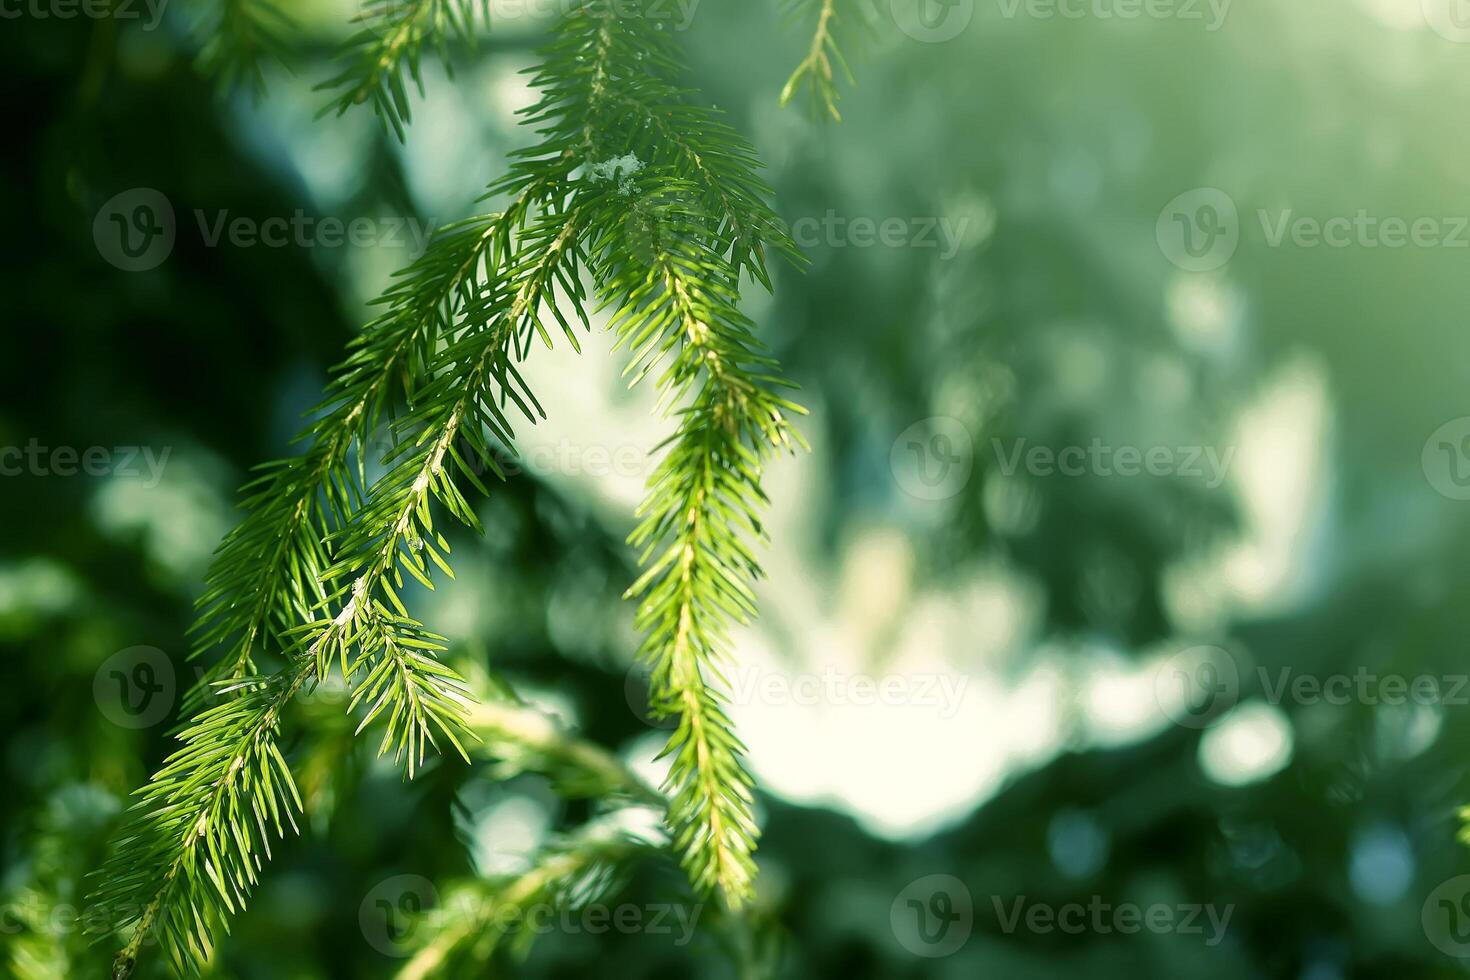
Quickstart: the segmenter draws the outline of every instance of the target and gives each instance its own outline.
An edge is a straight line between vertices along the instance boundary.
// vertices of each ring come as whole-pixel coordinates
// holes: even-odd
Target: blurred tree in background
[[[1180,3],[907,2],[768,5],[670,5],[692,81],[758,148],[778,213],[811,263],[742,298],[813,414],[801,424],[811,455],[774,464],[760,622],[736,633],[731,715],[748,746],[762,831],[756,899],[739,918],[697,900],[666,856],[637,862],[606,903],[681,910],[663,929],[558,923],[530,947],[445,963],[444,976],[1057,976],[1459,976],[1470,952],[1458,810],[1465,801],[1467,521],[1470,195],[1458,109],[1470,102],[1470,43],[1440,0]],[[332,364],[426,229],[463,217],[525,139],[513,112],[535,101],[523,78],[561,6],[503,3],[473,45],[454,44],[452,79],[428,52],[402,143],[365,108],[318,120],[355,5],[302,2],[259,64],[210,42],[215,5],[175,0],[160,13],[60,16],[58,4],[14,6],[0,27],[10,137],[0,201],[7,336],[0,421],[6,525],[0,540],[0,642],[7,647],[0,974],[103,976],[114,948],[82,933],[91,883],[131,792],[158,768],[200,664],[187,658],[194,601],[251,466],[286,455]],[[629,603],[637,555],[623,544],[662,429],[651,392],[624,390],[603,318],[578,353],[560,348],[526,367],[550,418],[523,435],[517,473],[475,504],[486,535],[455,535],[457,583],[414,600],[479,691],[506,677],[528,702],[475,718],[485,740],[470,764],[440,758],[410,783],[353,733],[341,692],[326,688],[295,706],[315,734],[286,743],[306,806],[301,836],[287,835],[210,971],[225,977],[392,976],[411,967],[459,900],[530,867],[530,855],[599,816],[610,787],[658,784],[665,731],[648,721]],[[95,232],[109,200],[139,187],[158,191],[175,211],[174,247],[154,268],[129,272]],[[280,247],[209,239],[219,220],[297,217],[314,230]],[[322,221],[369,218],[371,242],[329,244]],[[1114,913],[1154,908],[1174,919],[1130,930]],[[858,679],[893,680],[898,699],[861,697]],[[98,474],[80,466],[90,446],[108,451]],[[139,715],[128,682],[158,694]],[[538,757],[527,733],[555,733]],[[170,975],[155,955],[137,973]]]

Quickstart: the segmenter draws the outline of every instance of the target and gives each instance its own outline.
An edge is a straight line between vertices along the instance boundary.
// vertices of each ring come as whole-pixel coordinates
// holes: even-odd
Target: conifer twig
[[[480,697],[467,713],[466,725],[481,741],[476,753],[489,755],[497,760],[496,774],[506,779],[521,772],[534,771],[550,776],[562,795],[598,799],[625,797],[635,803],[665,809],[666,798],[623,764],[616,756],[594,743],[571,736],[548,716],[530,707],[502,700]]]
[[[783,87],[779,102],[783,107],[789,103],[804,84],[810,85],[813,98],[835,122],[841,122],[841,114],[837,108],[838,94],[834,67],[839,68],[851,84],[855,84],[855,79],[841,51],[836,35],[839,0],[810,0],[817,8],[816,22],[809,48]]]
[[[576,910],[618,890],[631,863],[656,851],[649,843],[594,823],[578,833],[544,848],[531,868],[518,875],[466,881],[450,889],[442,906],[422,919],[424,942],[396,975],[397,980],[420,980],[439,975],[468,975],[472,964],[485,964],[505,944],[524,955],[537,935],[533,928],[520,928],[533,910],[547,907]]]
[[[259,96],[265,89],[264,63],[269,60],[284,61],[285,44],[282,36],[295,26],[292,18],[278,5],[281,0],[215,0],[216,10],[205,29],[203,45],[199,55],[200,67],[227,88],[243,85]]]
[[[490,2],[471,0],[367,0],[357,21],[359,29],[348,41],[342,52],[343,66],[338,74],[317,87],[333,93],[331,101],[321,112],[341,115],[353,106],[371,101],[375,112],[402,141],[411,118],[411,104],[405,74],[423,96],[424,88],[421,68],[422,48],[431,45],[437,48],[447,70],[453,73],[447,50],[451,37],[467,43],[472,42],[477,14],[488,24]]]
[[[635,381],[663,363],[658,383],[669,402],[684,402],[669,454],[655,473],[632,541],[647,569],[631,589],[653,671],[655,709],[678,717],[666,790],[672,840],[695,887],[739,904],[751,894],[756,828],[743,752],[716,690],[731,625],[755,614],[750,582],[760,571],[745,536],[760,537],[761,460],[773,450],[801,445],[788,420],[801,409],[778,393],[784,385],[737,306],[743,270],[770,286],[765,249],[796,259],[798,253],[768,204],[752,148],[710,110],[693,104],[674,80],[680,65],[671,40],[634,0],[584,0],[558,25],[533,80],[542,99],[524,114],[540,142],[520,152],[486,196],[508,196],[506,208],[444,229],[378,300],[385,308],[355,343],[303,438],[309,447],[294,459],[273,463],[247,489],[245,521],[227,537],[209,573],[196,634],[197,652],[227,649],[189,698],[181,745],[137,797],[96,890],[128,936],[115,971],[127,975],[145,938],[157,933],[178,970],[203,969],[228,918],[244,904],[271,847],[302,806],[278,743],[281,711],[304,686],[321,682],[336,664],[353,690],[350,709],[384,728],[380,750],[405,759],[410,777],[442,737],[461,753],[476,717],[471,690],[438,656],[443,640],[411,617],[403,591],[409,579],[434,589],[436,571],[452,577],[436,509],[475,529],[479,523],[461,483],[481,489],[479,463],[496,469],[492,442],[512,447],[514,414],[533,422],[545,414],[517,368],[537,338],[551,346],[554,326],[576,347],[574,321],[588,328],[584,267],[612,314]],[[355,46],[378,53],[373,83],[400,126],[407,118],[400,66],[417,78],[417,48],[463,26],[462,0],[407,0]],[[603,778],[624,775],[583,751],[560,757],[535,732],[503,730],[495,737],[519,741],[519,759],[585,766]],[[392,410],[384,472],[368,485],[366,448]],[[270,650],[286,658],[285,668],[265,676],[258,656]],[[658,797],[638,783],[632,796]]]

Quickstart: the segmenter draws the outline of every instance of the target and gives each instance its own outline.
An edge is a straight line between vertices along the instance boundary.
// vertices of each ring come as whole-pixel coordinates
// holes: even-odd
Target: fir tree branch
[[[466,975],[477,965],[482,968],[500,948],[508,945],[517,955],[524,955],[537,935],[533,929],[515,929],[533,908],[549,906],[574,911],[617,891],[631,863],[658,850],[653,845],[594,823],[579,834],[545,848],[532,868],[520,875],[465,882],[449,891],[444,904],[424,917],[421,930],[427,939],[396,975],[397,980],[419,980],[438,975]]]
[[[841,51],[836,34],[839,19],[838,8],[839,0],[799,0],[797,6],[817,6],[816,22],[811,43],[806,53],[784,85],[780,97],[780,105],[787,106],[804,85],[809,85],[813,101],[837,122],[841,122],[841,115],[837,107],[839,96],[836,84],[834,65],[842,71],[850,84],[855,84],[855,79]]]
[[[411,776],[441,736],[460,750],[474,711],[465,683],[436,657],[441,640],[409,616],[401,594],[407,576],[433,589],[434,569],[451,574],[433,510],[477,526],[460,480],[485,491],[473,463],[495,465],[490,440],[513,445],[512,414],[532,421],[544,413],[517,370],[536,337],[551,345],[553,321],[576,346],[572,318],[588,326],[580,268],[588,262],[639,377],[667,357],[660,384],[669,399],[687,399],[672,451],[655,475],[633,541],[649,568],[634,587],[659,710],[680,716],[671,751],[669,820],[691,881],[738,904],[750,892],[756,831],[741,746],[707,677],[717,677],[729,623],[755,613],[749,582],[759,572],[740,527],[759,535],[760,458],[774,448],[795,445],[785,414],[801,410],[775,393],[782,383],[737,308],[740,273],[746,268],[768,285],[762,246],[796,256],[768,205],[750,146],[669,80],[679,65],[669,42],[644,15],[626,16],[610,0],[589,0],[571,13],[553,37],[537,80],[543,99],[526,114],[543,139],[521,154],[489,193],[511,195],[507,209],[448,228],[380,299],[388,308],[362,335],[305,435],[311,446],[300,458],[271,465],[247,490],[248,517],[227,539],[211,570],[197,630],[199,651],[227,644],[228,652],[190,697],[194,709],[220,688],[227,699],[199,713],[138,802],[104,871],[100,895],[141,910],[122,919],[134,931],[117,962],[120,975],[130,970],[143,937],[158,929],[177,966],[198,968],[210,958],[215,935],[245,898],[282,822],[301,806],[277,743],[280,711],[295,693],[339,663],[366,724],[383,721],[382,751],[406,758]],[[384,17],[390,31],[361,45],[378,53],[373,84],[388,111],[406,110],[400,65],[417,78],[418,47],[443,25],[430,8],[450,0],[419,0]],[[401,388],[406,409],[394,423],[383,475],[367,486],[364,448]],[[255,657],[274,640],[288,659],[285,671],[260,680]],[[527,749],[556,763],[544,741]],[[570,761],[611,770],[583,753]]]
[[[405,73],[423,96],[424,88],[421,70],[422,51],[427,44],[436,47],[448,70],[452,71],[447,49],[451,36],[472,43],[476,17],[476,0],[368,0],[358,21],[362,28],[346,41],[340,58],[345,62],[339,74],[319,85],[318,89],[335,93],[321,112],[342,114],[355,105],[371,100],[376,114],[388,124],[401,142],[412,115]],[[489,0],[478,3],[484,22],[489,23]]]
[[[502,214],[468,222],[453,231],[384,295],[390,309],[365,336],[333,394],[341,400],[323,428],[325,449],[282,467],[321,466],[321,484],[287,484],[300,489],[226,542],[238,562],[225,565],[218,586],[207,595],[207,640],[233,634],[232,624],[242,623],[250,641],[234,651],[248,650],[264,629],[266,602],[239,609],[225,595],[246,595],[256,577],[230,578],[271,552],[250,546],[309,508],[346,522],[336,536],[347,544],[329,564],[320,520],[300,527],[310,561],[275,562],[269,584],[282,582],[299,609],[307,575],[316,589],[349,571],[352,581],[313,605],[342,602],[336,617],[288,632],[291,666],[285,674],[227,685],[225,701],[200,713],[181,737],[186,743],[150,782],[100,875],[99,900],[113,909],[140,909],[117,924],[134,932],[116,961],[120,976],[130,971],[144,937],[157,927],[178,968],[200,968],[211,956],[214,935],[244,898],[270,848],[264,816],[289,815],[301,805],[275,741],[281,707],[309,680],[324,678],[328,664],[340,658],[347,679],[362,677],[351,706],[366,706],[365,725],[386,714],[383,749],[408,758],[410,775],[440,734],[458,748],[468,694],[456,674],[433,658],[438,639],[407,617],[397,596],[400,569],[427,578],[423,555],[443,560],[424,540],[433,535],[428,506],[431,495],[472,523],[473,513],[443,471],[447,455],[469,468],[451,447],[464,419],[504,418],[485,389],[443,373],[477,349],[479,383],[514,374],[505,357],[510,325],[526,330],[540,321],[526,308],[538,304],[551,280],[546,265],[565,260],[565,249],[550,249],[516,267],[521,278],[511,283],[498,273],[515,224],[528,219],[519,205]],[[402,380],[414,405],[397,430],[405,433],[422,422],[419,444],[399,443],[401,460],[363,496],[361,474],[344,473],[346,445],[363,438],[385,395],[381,385]],[[415,382],[413,366],[427,358],[428,383]],[[459,339],[434,352],[452,330]],[[199,842],[207,844],[208,858],[199,859]]]
[[[468,712],[466,724],[481,740],[477,752],[496,759],[496,778],[507,779],[526,771],[546,774],[564,796],[604,800],[616,796],[664,810],[667,799],[624,765],[616,756],[596,744],[572,736],[547,715],[509,698],[480,696]]]
[[[491,241],[501,226],[484,216],[442,229],[422,256],[400,274],[378,303],[387,307],[353,343],[353,352],[340,367],[315,420],[297,439],[311,443],[304,455],[264,465],[263,475],[245,486],[247,518],[227,536],[211,565],[194,630],[196,658],[227,642],[230,652],[215,664],[184,700],[184,712],[192,715],[219,681],[255,673],[254,657],[267,635],[310,619],[309,610],[326,598],[319,584],[328,561],[322,542],[350,519],[360,494],[364,448],[395,388],[411,398],[440,340],[453,328],[458,311],[475,307]],[[356,474],[349,463],[355,446],[359,466]]]
[[[437,501],[449,514],[468,526],[479,528],[474,511],[453,480],[455,474],[485,489],[457,445],[469,446],[473,458],[494,463],[486,433],[511,446],[514,437],[507,408],[511,401],[530,422],[543,411],[514,366],[515,352],[527,350],[532,329],[551,342],[537,314],[559,268],[576,260],[576,212],[548,213],[535,220],[526,239],[536,244],[535,254],[517,264],[512,250],[524,247],[510,229],[527,221],[524,199],[497,219],[495,266],[513,265],[509,275],[499,275],[466,316],[468,324],[436,357],[417,403],[392,426],[399,443],[389,454],[390,470],[378,480],[334,543],[334,561],[321,575],[335,589],[321,606],[339,611],[298,628],[301,643],[313,650],[321,677],[336,658],[350,684],[364,670],[367,678],[353,701],[371,704],[364,725],[390,705],[383,747],[407,756],[409,776],[422,763],[427,746],[437,744],[435,729],[465,755],[455,730],[462,730],[467,691],[458,675],[426,654],[444,648],[409,615],[400,595],[405,574],[432,590],[434,566],[449,576],[448,543],[434,528],[431,501]]]
[[[636,626],[646,634],[641,653],[653,666],[653,710],[679,718],[666,752],[673,760],[665,789],[671,797],[668,819],[689,878],[701,892],[718,891],[735,907],[751,896],[756,828],[742,746],[707,674],[718,680],[731,620],[745,622],[756,613],[749,582],[760,573],[740,529],[759,535],[760,459],[766,451],[798,445],[786,416],[802,409],[775,393],[784,385],[737,306],[742,266],[770,285],[759,250],[762,236],[786,255],[797,254],[767,204],[751,147],[709,111],[692,106],[671,79],[679,64],[668,39],[640,17],[619,17],[608,2],[591,2],[582,9],[581,45],[557,45],[542,72],[553,79],[585,62],[585,45],[595,45],[613,66],[635,65],[616,92],[588,102],[579,134],[565,133],[596,155],[619,154],[588,168],[586,198],[592,215],[594,274],[605,304],[616,308],[610,324],[632,355],[628,369],[638,381],[670,354],[659,384],[670,401],[689,399],[669,454],[655,473],[630,543],[641,549],[646,571],[627,593],[640,599]],[[544,119],[556,110],[554,89],[530,115]],[[596,73],[586,83],[591,92],[613,83]]]
[[[767,246],[796,265],[803,259],[767,200],[772,191],[761,177],[754,148],[711,108],[690,102],[690,92],[674,81],[683,69],[674,40],[649,9],[649,0],[589,0],[573,11],[546,49],[546,57],[531,82],[544,93],[540,101],[525,112],[527,125],[539,127],[546,139],[513,167],[513,173],[534,174],[549,162],[573,156],[588,170],[594,165],[627,160],[628,178],[644,167],[672,172],[688,183],[691,203],[700,202],[699,222],[738,271],[749,270],[769,289],[765,252]]]
[[[278,0],[215,0],[216,12],[204,35],[204,44],[199,55],[199,67],[226,87],[245,86],[258,95],[265,90],[263,63],[268,60],[284,61],[285,44],[282,36],[294,27],[293,19],[277,5]]]
[[[265,857],[270,857],[270,839],[284,835],[283,817],[295,830],[294,813],[301,810],[300,798],[277,743],[281,710],[312,676],[312,662],[304,659],[274,678],[251,680],[241,693],[202,713],[179,737],[182,743],[139,795],[119,836],[114,853],[98,874],[97,904],[114,912],[114,928],[132,930],[131,937],[115,959],[114,980],[130,975],[143,942],[158,937],[179,971],[201,970],[213,954],[213,936],[238,908],[243,908]]]
[[[737,276],[743,270],[749,270],[768,291],[772,288],[765,260],[765,245],[769,245],[793,265],[802,266],[805,261],[778,217],[766,202],[772,191],[759,176],[760,165],[752,146],[711,111],[678,103],[652,104],[621,95],[616,101],[629,110],[636,131],[649,133],[637,148],[645,150],[653,166],[666,168],[687,182],[692,199],[700,203],[700,211],[689,216],[704,219],[715,242],[714,250],[725,255]],[[677,98],[671,90],[664,99]]]
[[[641,653],[652,665],[653,709],[680,720],[664,754],[673,757],[667,785],[674,842],[697,889],[721,892],[734,907],[749,897],[754,873],[753,852],[758,831],[753,818],[751,781],[742,761],[743,749],[711,680],[723,680],[719,669],[729,659],[728,630],[731,622],[748,622],[756,613],[750,583],[761,572],[743,534],[762,535],[758,512],[765,499],[760,484],[762,457],[771,450],[802,446],[787,417],[804,410],[776,392],[789,384],[772,373],[775,361],[760,352],[749,321],[737,308],[736,276],[725,257],[700,240],[673,234],[642,244],[654,252],[646,263],[624,261],[614,238],[604,239],[602,275],[608,300],[618,305],[610,323],[631,353],[629,367],[636,381],[667,360],[659,385],[673,401],[687,400],[669,453],[652,476],[638,526],[629,539],[647,568],[626,594],[640,599],[635,625],[646,634]]]

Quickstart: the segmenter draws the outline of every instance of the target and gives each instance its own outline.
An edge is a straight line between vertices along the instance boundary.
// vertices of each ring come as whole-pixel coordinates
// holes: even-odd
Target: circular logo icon
[[[897,941],[909,952],[919,957],[936,958],[951,955],[962,947],[970,935],[973,925],[973,902],[967,886],[957,877],[947,874],[932,874],[913,881],[898,894],[890,907],[890,924]]]
[[[936,416],[919,421],[905,429],[893,443],[890,453],[890,467],[899,486],[911,496],[925,500],[942,500],[958,494],[968,483],[973,463],[973,444],[969,431],[961,421],[949,417]]]
[[[903,33],[916,40],[926,43],[938,43],[954,39],[968,27],[974,15],[974,0],[890,0],[889,5],[892,18]]]
[[[100,255],[113,266],[128,272],[146,271],[157,267],[171,254],[175,241],[176,228],[174,211],[168,199],[159,191],[149,188],[135,188],[120,193],[106,202],[95,217],[93,227],[94,240]]]
[[[1426,22],[1435,33],[1454,43],[1470,43],[1470,0],[1421,0],[1421,9]]]
[[[1459,958],[1470,957],[1470,875],[1460,875],[1442,883],[1429,894],[1421,910],[1421,921],[1425,934],[1434,947],[1448,956]]]
[[[634,664],[628,671],[625,677],[625,698],[630,708],[637,717],[650,727],[671,730],[677,727],[678,717],[672,714],[661,714],[655,711],[652,703],[651,692],[652,670],[649,665],[640,662]]]
[[[1173,655],[1159,667],[1154,676],[1155,699],[1162,712],[1175,723],[1187,728],[1203,729],[1212,725],[1238,702],[1240,687],[1239,671],[1234,657],[1223,648],[1205,645],[1187,648]]]
[[[415,930],[419,928],[422,914],[437,905],[438,897],[433,884],[425,877],[413,874],[403,874],[390,877],[378,883],[366,895],[359,909],[359,925],[365,939],[372,948],[383,955],[398,958],[406,956],[412,951]]]
[[[1425,442],[1421,455],[1421,465],[1429,484],[1442,495],[1453,500],[1470,500],[1470,415],[1449,421],[1434,431]]]
[[[103,715],[117,726],[132,729],[147,728],[165,719],[172,709],[176,689],[174,668],[168,656],[160,649],[149,646],[135,646],[119,651],[103,662],[94,675],[93,689],[94,699]]]
[[[1239,241],[1239,221],[1235,203],[1226,193],[1216,188],[1203,187],[1187,191],[1177,196],[1162,209],[1156,223],[1156,238],[1162,254],[1172,263],[1182,269],[1197,272],[1218,269],[1229,261],[1236,251]]]

